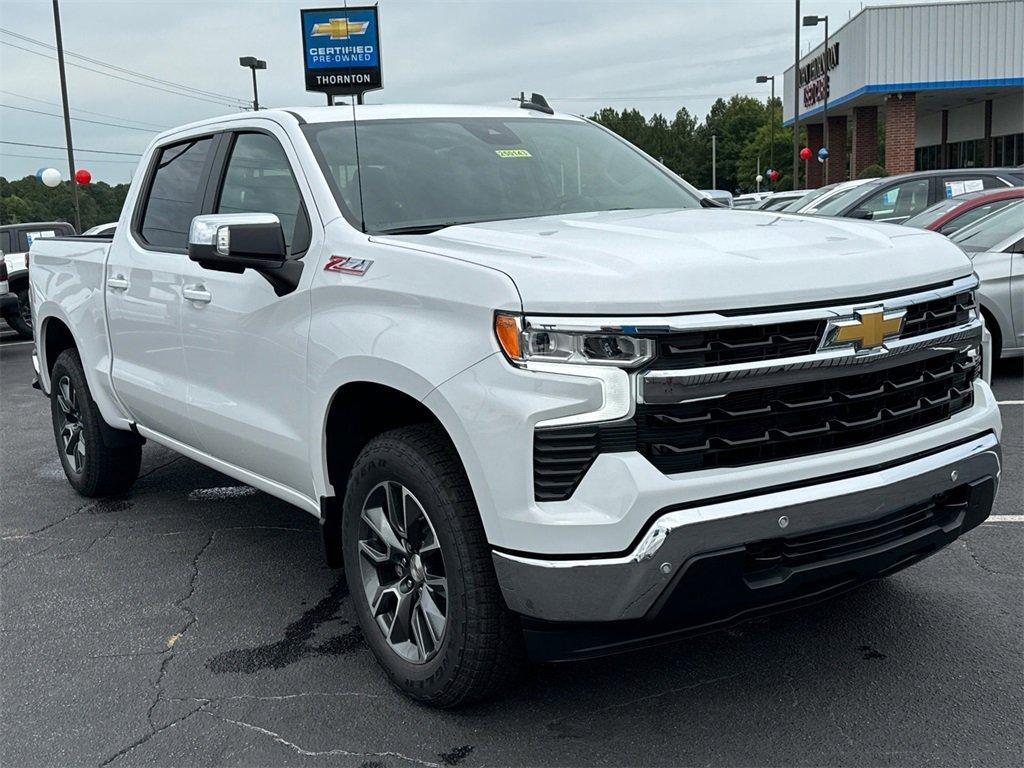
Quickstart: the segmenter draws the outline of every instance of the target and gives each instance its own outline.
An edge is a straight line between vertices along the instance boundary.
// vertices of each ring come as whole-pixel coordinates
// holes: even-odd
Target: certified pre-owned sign
[[[301,11],[306,90],[336,95],[355,95],[382,87],[382,70],[380,52],[377,7],[350,7],[334,9],[310,9]]]

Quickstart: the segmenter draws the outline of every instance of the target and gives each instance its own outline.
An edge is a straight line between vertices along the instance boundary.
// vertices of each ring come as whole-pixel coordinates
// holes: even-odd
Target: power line
[[[141,79],[215,98],[245,104],[245,100],[225,94],[206,90],[145,74],[100,60],[66,50],[64,55],[72,57]],[[56,47],[43,41],[0,27],[0,33],[6,34],[10,36],[54,51]]]
[[[151,129],[131,126],[124,124],[118,124],[102,121],[93,120],[89,119],[72,116],[70,119],[74,121],[125,129],[140,131],[152,134],[158,132]],[[0,107],[47,116],[63,119],[61,115],[51,113],[7,104],[0,104]]]
[[[156,85],[131,79],[73,62],[66,62],[71,66],[132,84],[137,86],[149,88],[174,95],[234,108],[241,109],[246,105],[242,102],[230,102],[206,97],[190,93],[173,90]],[[5,41],[0,41],[0,44],[39,56],[53,60],[55,57],[45,53],[27,48]]]
[[[126,117],[76,107],[74,111],[78,112],[130,122],[145,126],[150,126],[157,130],[165,130],[166,127]],[[50,106],[62,108],[61,104],[40,99],[27,95],[0,89],[0,94],[3,94]]]
[[[15,153],[9,153],[5,151],[0,151],[0,158],[18,158],[29,159],[52,162],[61,160],[61,158],[48,157],[44,156]],[[135,165],[137,161],[133,160],[124,160],[97,158],[91,158],[87,160],[90,164],[97,163],[129,164]]]
[[[17,146],[53,149],[66,150],[65,146],[19,142],[0,139],[0,144],[5,144]],[[135,153],[107,150],[85,149],[76,148],[76,152],[81,152],[105,154],[135,157],[141,157],[141,153]]]

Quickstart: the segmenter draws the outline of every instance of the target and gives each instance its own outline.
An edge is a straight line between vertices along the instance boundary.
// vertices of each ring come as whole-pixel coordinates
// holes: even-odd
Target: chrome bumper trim
[[[989,433],[978,438],[899,465],[871,473],[797,488],[669,512],[657,518],[630,553],[618,556],[564,560],[493,552],[493,561],[507,603],[512,610],[528,616],[553,621],[611,621],[644,617],[677,572],[696,554],[781,536],[780,517],[786,517],[786,536],[833,528],[874,518],[975,480],[990,477],[999,480],[1001,455],[996,435]]]

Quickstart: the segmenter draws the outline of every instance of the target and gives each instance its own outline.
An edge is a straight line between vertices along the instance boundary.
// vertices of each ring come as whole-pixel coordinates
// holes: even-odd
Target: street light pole
[[[256,70],[264,70],[268,67],[266,61],[250,56],[238,58],[240,66],[250,68],[252,73],[253,97],[253,110],[258,112],[260,108],[258,98],[257,80]]]
[[[716,172],[717,160],[716,156],[717,150],[716,143],[717,145],[717,136],[713,134],[712,137],[712,182],[711,189],[717,189],[717,183]]]
[[[65,67],[61,27],[58,0],[53,0],[53,10],[57,52],[66,140],[69,168],[69,182],[71,186],[75,217],[76,230],[81,233],[81,219],[74,158]]]
[[[824,85],[823,124],[823,149],[825,149],[826,155],[823,161],[823,184],[828,185],[828,159],[829,149],[828,102],[829,80],[829,65],[830,61],[829,46],[828,15],[824,16],[807,16],[803,18],[803,26],[814,27],[823,21],[825,35],[823,56],[824,66],[823,76],[825,81]]]
[[[770,81],[771,85],[770,116],[770,159],[769,161],[771,170],[775,168],[774,159],[774,110],[775,88],[775,75],[769,76],[762,75],[756,78],[756,82],[760,84]]]

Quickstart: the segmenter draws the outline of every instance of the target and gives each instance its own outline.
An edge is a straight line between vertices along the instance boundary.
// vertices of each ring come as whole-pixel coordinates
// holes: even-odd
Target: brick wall
[[[878,109],[874,106],[858,107],[853,109],[853,126],[851,176],[856,179],[865,168],[878,162],[877,128],[878,118]]]
[[[891,175],[915,171],[916,112],[916,93],[890,94],[886,100],[885,133],[885,169]]]
[[[847,117],[843,115],[834,116],[830,115],[828,121],[829,157],[827,161],[828,169],[827,177],[828,183],[832,183],[847,180]]]
[[[810,189],[822,186],[823,166],[817,159],[817,152],[823,145],[823,124],[807,124],[807,145],[812,154],[811,158],[805,162],[806,187]]]

